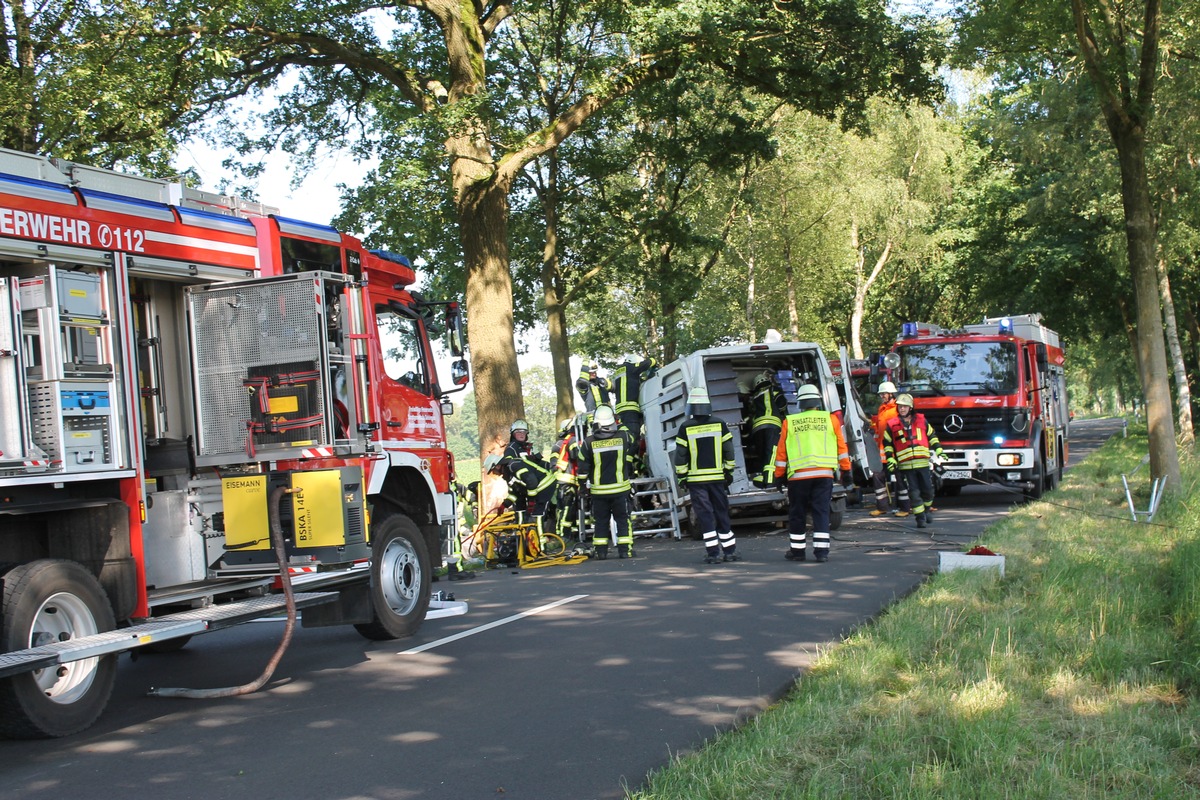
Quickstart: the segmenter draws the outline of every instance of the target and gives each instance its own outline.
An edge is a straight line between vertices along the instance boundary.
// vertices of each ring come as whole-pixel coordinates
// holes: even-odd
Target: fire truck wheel
[[[400,514],[391,514],[375,525],[372,532],[371,596],[373,608],[373,621],[355,625],[359,633],[369,640],[387,640],[407,637],[415,633],[423,620],[429,604],[432,573],[430,560],[422,534],[412,520]]]
[[[831,531],[837,530],[841,526],[844,515],[844,511],[838,510],[831,510],[829,525]]]
[[[1030,478],[1031,487],[1025,491],[1025,497],[1029,500],[1037,500],[1041,498],[1046,488],[1046,472],[1044,459],[1040,452],[1036,456]]]
[[[95,577],[78,563],[65,560],[39,560],[12,568],[3,577],[3,615],[0,627],[0,651],[9,652],[109,631],[116,627],[109,600]],[[99,716],[108,702],[115,680],[117,659],[115,654],[70,662],[0,680],[0,734],[12,738],[49,738],[69,735],[90,726]]]
[[[699,521],[693,507],[690,503],[686,507],[686,525],[684,526],[691,539],[698,541],[702,540],[704,532],[700,530]]]

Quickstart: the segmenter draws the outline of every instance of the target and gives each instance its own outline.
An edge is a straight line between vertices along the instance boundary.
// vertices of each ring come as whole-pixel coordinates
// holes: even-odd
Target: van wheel
[[[9,652],[74,639],[114,630],[115,623],[111,605],[96,577],[74,561],[45,559],[13,567],[4,576],[2,623],[0,627],[0,651]],[[100,716],[108,701],[115,681],[117,657],[113,654],[55,665],[0,680],[0,734],[12,738],[49,738],[66,736],[87,728]]]
[[[432,569],[424,538],[414,522],[402,514],[391,514],[377,524],[372,531],[372,561],[370,571],[370,593],[373,609],[372,622],[356,624],[355,629],[367,639],[380,641],[408,637],[416,632],[423,621],[430,601]]]

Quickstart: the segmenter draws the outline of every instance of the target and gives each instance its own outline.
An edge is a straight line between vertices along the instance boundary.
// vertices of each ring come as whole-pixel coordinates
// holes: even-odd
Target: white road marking
[[[399,655],[420,653],[512,622],[582,599],[589,595],[576,595],[523,612],[474,628],[400,652]]]

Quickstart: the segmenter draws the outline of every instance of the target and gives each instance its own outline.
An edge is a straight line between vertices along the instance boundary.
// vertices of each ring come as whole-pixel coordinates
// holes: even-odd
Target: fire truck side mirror
[[[463,388],[468,384],[470,377],[469,366],[465,359],[460,358],[451,363],[451,378],[452,382],[456,387]]]
[[[1046,345],[1043,343],[1038,343],[1036,347],[1036,359],[1039,370],[1044,371],[1048,369],[1048,353]]]
[[[453,356],[460,358],[464,355],[465,351],[463,327],[463,320],[460,307],[457,302],[447,305],[446,321],[448,333],[448,348]],[[460,384],[456,378],[455,385],[465,385],[466,379]]]

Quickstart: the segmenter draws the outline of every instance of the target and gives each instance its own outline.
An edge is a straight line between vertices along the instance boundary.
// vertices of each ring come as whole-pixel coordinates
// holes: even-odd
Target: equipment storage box
[[[188,289],[197,419],[197,463],[205,465],[299,458],[304,448],[333,447],[337,430],[334,415],[335,391],[331,384],[330,352],[341,344],[329,338],[341,336],[336,310],[326,307],[341,297],[348,276],[320,271],[220,285],[192,287]]]
[[[30,384],[29,391],[34,442],[54,461],[61,462],[62,471],[70,472],[111,469],[117,466],[117,449],[114,441],[112,384],[108,382],[86,382],[49,381]]]

